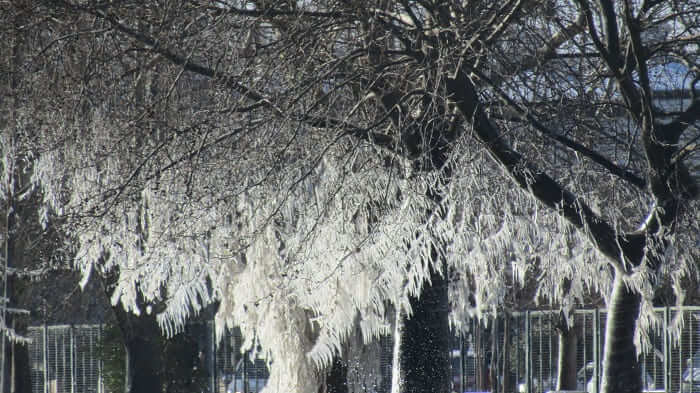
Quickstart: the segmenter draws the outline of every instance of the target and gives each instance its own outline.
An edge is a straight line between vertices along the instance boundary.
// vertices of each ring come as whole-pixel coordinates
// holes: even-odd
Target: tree
[[[413,1],[221,2],[184,2],[94,5],[60,1],[41,10],[59,21],[81,21],[69,35],[84,40],[76,43],[56,38],[62,50],[73,48],[86,67],[77,83],[85,94],[72,98],[85,106],[91,127],[84,129],[66,112],[62,136],[79,147],[49,153],[43,162],[64,165],[44,173],[72,173],[67,188],[46,186],[46,195],[65,195],[65,202],[54,206],[79,217],[79,261],[85,270],[120,268],[115,299],[132,308],[139,292],[149,300],[168,298],[161,322],[177,323],[209,301],[222,300],[218,318],[238,323],[274,357],[273,387],[312,392],[320,378],[306,356],[327,367],[359,314],[368,332],[381,330],[386,299],[414,314],[406,320],[402,368],[408,391],[446,391],[446,352],[440,348],[447,327],[448,269],[456,265],[473,285],[455,308],[483,310],[498,299],[497,274],[511,261],[519,274],[531,268],[546,273],[539,292],[558,300],[600,287],[609,302],[603,391],[640,391],[641,379],[634,352],[634,334],[639,312],[662,274],[677,280],[695,268],[697,236],[698,59],[695,41],[699,5],[685,1],[578,0],[575,6],[564,1],[510,1],[500,4],[475,0],[464,2]],[[161,87],[151,104],[140,103],[133,85],[156,66]],[[671,105],[660,90],[674,92],[678,101]],[[420,312],[430,303],[442,311],[434,314]],[[561,249],[567,263],[546,253]],[[89,60],[77,49],[90,48]],[[116,63],[114,52],[127,59]]]
[[[28,362],[28,355],[26,349],[26,339],[23,335],[26,331],[26,322],[22,321],[22,316],[29,313],[26,309],[20,308],[16,302],[18,278],[25,270],[18,261],[16,249],[21,240],[21,235],[17,217],[21,197],[17,195],[22,183],[18,182],[18,175],[14,167],[17,156],[14,151],[6,152],[2,165],[2,184],[0,188],[2,195],[3,228],[0,232],[2,236],[2,255],[0,259],[2,263],[2,289],[0,323],[0,340],[2,340],[0,348],[0,388],[4,391],[12,391],[16,388],[25,389],[29,386],[29,374],[22,372],[22,366]],[[0,138],[4,146],[12,150],[17,147],[11,135],[12,131],[4,131]]]
[[[0,392],[23,392],[31,390],[29,360],[26,334],[31,310],[27,294],[32,291],[30,282],[45,274],[51,266],[55,265],[61,254],[54,229],[47,226],[47,216],[40,217],[33,208],[41,198],[31,178],[33,160],[35,156],[36,122],[27,111],[28,97],[23,96],[24,86],[32,83],[26,72],[27,60],[31,39],[24,25],[28,18],[22,8],[26,6],[26,2],[16,2],[13,8],[1,3],[2,16],[0,20],[2,24],[0,50],[6,54],[0,64],[0,93],[4,97],[0,103],[0,213],[2,220],[0,227],[0,269],[2,280],[2,292],[0,299]]]
[[[25,190],[22,190],[22,184],[18,181],[22,170],[16,166],[21,166],[21,152],[17,142],[17,132],[14,125],[18,105],[14,103],[5,108],[2,118],[0,139],[2,156],[0,186],[0,201],[2,201],[3,220],[2,231],[2,248],[3,252],[0,258],[2,262],[2,296],[0,300],[2,312],[0,316],[0,390],[8,392],[15,381],[11,381],[12,370],[15,359],[13,352],[14,343],[21,340],[21,335],[16,333],[13,315],[26,311],[18,308],[11,302],[9,296],[13,295],[15,270],[17,266],[15,254],[15,244],[18,231],[16,227],[17,201]],[[3,81],[3,90],[9,94],[10,98],[14,101],[14,93],[17,86],[17,64],[20,60],[20,46],[17,35],[10,46],[10,55],[8,61],[3,66],[10,76]]]

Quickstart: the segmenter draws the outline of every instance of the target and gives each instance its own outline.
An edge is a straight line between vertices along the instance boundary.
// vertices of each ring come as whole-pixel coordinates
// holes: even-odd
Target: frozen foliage
[[[86,145],[66,144],[41,158],[36,175],[51,178],[67,176],[57,171],[74,171],[61,189],[46,189],[47,203],[66,200],[65,206],[54,206],[75,220],[76,265],[89,276],[89,271],[117,269],[120,276],[111,301],[140,314],[138,298],[141,294],[147,302],[165,301],[166,309],[158,316],[164,329],[170,333],[182,327],[191,313],[214,301],[220,302],[217,318],[219,328],[239,324],[251,349],[258,343],[275,363],[269,385],[292,391],[308,391],[318,383],[318,370],[328,365],[350,333],[358,327],[366,341],[389,330],[385,307],[390,303],[401,304],[407,292],[406,281],[420,282],[422,277],[411,277],[407,269],[411,253],[409,244],[426,206],[419,192],[411,192],[405,180],[375,164],[364,146],[347,151],[332,146],[314,166],[291,156],[282,174],[270,174],[264,183],[250,185],[250,176],[235,175],[239,171],[255,172],[255,166],[231,167],[217,162],[216,148],[205,152],[208,160],[194,176],[182,176],[181,167],[159,173],[158,178],[146,181],[137,192],[119,190],[123,174],[134,158],[113,141],[102,119],[96,118],[91,130],[80,130],[80,138]],[[108,146],[115,151],[101,160],[84,158],[100,154],[84,146]],[[107,211],[102,211],[105,193],[125,191]],[[232,190],[221,187],[236,181],[235,176],[245,183]],[[79,161],[70,157],[81,157],[80,166],[60,168],[59,163],[71,164]],[[47,187],[56,183],[40,182]]]
[[[583,302],[583,298],[592,293],[607,293],[611,277],[604,259],[584,237],[554,212],[543,208],[532,198],[502,182],[494,181],[491,173],[499,171],[496,167],[468,165],[468,160],[474,160],[473,154],[485,154],[477,153],[458,155],[466,162],[456,162],[455,166],[463,169],[453,180],[448,191],[449,201],[453,201],[446,219],[435,222],[435,236],[443,238],[448,243],[447,252],[460,279],[452,281],[451,298],[453,305],[452,322],[458,326],[470,317],[479,316],[484,312],[495,313],[507,302],[506,295],[519,287],[535,287],[534,297],[535,305],[540,301],[572,307]],[[562,284],[569,280],[570,286],[564,289]]]
[[[466,317],[498,311],[518,289],[536,301],[571,309],[591,293],[599,292],[610,302],[614,277],[642,295],[643,324],[654,323],[647,310],[661,279],[683,299],[683,280],[697,276],[697,201],[679,180],[659,177],[670,168],[692,187],[698,167],[675,165],[696,155],[697,128],[689,127],[683,151],[676,142],[659,140],[674,133],[658,133],[680,115],[698,121],[687,108],[698,105],[695,97],[679,107],[644,101],[654,86],[694,87],[697,83],[697,55],[688,39],[697,35],[697,26],[678,15],[696,16],[700,10],[679,2],[649,2],[647,11],[637,2],[579,1],[577,8],[567,1],[532,2],[532,12],[520,12],[525,2],[383,2],[274,2],[221,2],[213,7],[184,1],[173,15],[157,7],[136,9],[116,4],[106,10],[77,7],[79,15],[109,26],[86,41],[90,56],[53,55],[70,72],[70,58],[85,68],[104,66],[109,72],[86,73],[84,86],[91,99],[70,95],[76,102],[48,111],[34,176],[47,206],[67,221],[75,244],[76,264],[85,274],[117,272],[112,301],[138,314],[153,302],[163,329],[171,334],[208,303],[218,303],[218,327],[240,325],[248,348],[262,350],[273,366],[268,391],[315,391],[321,375],[356,332],[365,343],[393,328],[394,312],[411,314],[409,295],[419,295],[432,266],[450,277],[452,324],[459,329]],[[595,29],[615,47],[624,40],[630,52],[617,59],[630,67],[612,65]],[[632,54],[634,26],[641,26],[650,56],[640,62]],[[606,30],[613,21],[629,28],[616,36]],[[129,54],[122,64],[113,62],[114,52]],[[76,44],[68,54],[86,49]],[[97,57],[97,66],[83,61]],[[638,12],[638,25],[629,21]]]
[[[77,244],[75,264],[84,271],[86,281],[94,268],[101,272],[117,269],[119,278],[111,300],[136,313],[147,311],[139,308],[139,295],[148,303],[165,302],[159,320],[166,332],[173,333],[205,305],[218,301],[217,327],[240,326],[250,348],[260,347],[274,364],[269,385],[274,390],[310,391],[319,382],[319,371],[329,366],[349,336],[358,331],[365,342],[390,332],[394,314],[387,315],[389,304],[410,314],[406,295],[416,295],[427,276],[430,247],[442,243],[449,269],[461,276],[452,282],[453,323],[458,327],[463,318],[498,309],[508,285],[521,285],[535,276],[542,296],[556,302],[565,297],[577,298],[603,284],[593,252],[557,216],[542,210],[531,199],[484,175],[498,168],[468,163],[476,161],[466,149],[454,165],[461,168],[444,192],[447,197],[442,206],[434,206],[425,197],[427,184],[435,184],[433,177],[415,177],[399,162],[387,169],[375,156],[371,146],[352,143],[328,143],[316,160],[301,159],[317,153],[309,147],[324,140],[297,139],[296,153],[284,156],[285,163],[275,162],[276,174],[251,158],[231,162],[226,149],[214,146],[202,153],[195,173],[188,162],[163,171],[136,173],[130,185],[122,182],[139,160],[134,141],[120,139],[103,117],[97,115],[88,129],[75,131],[74,139],[40,158],[36,173],[37,181],[45,187],[46,202],[73,219]],[[563,277],[576,283],[568,294],[556,292]],[[255,173],[265,173],[265,182],[253,183]],[[69,179],[63,184],[39,179]],[[447,211],[446,219],[440,218],[440,211]],[[98,145],[111,150],[93,150]],[[573,263],[560,264],[563,257]]]
[[[238,263],[231,266],[230,276],[218,284],[225,290],[217,320],[239,324],[247,337],[255,337],[275,362],[269,383],[273,391],[292,389],[307,391],[314,385],[302,386],[301,382],[314,384],[313,368],[304,371],[304,366],[329,366],[335,353],[354,330],[356,321],[365,340],[388,330],[385,314],[386,301],[399,301],[403,293],[407,250],[405,240],[416,225],[411,203],[396,207],[387,213],[371,211],[371,197],[383,189],[389,194],[397,193],[396,184],[384,183],[389,179],[369,168],[361,168],[362,175],[334,166],[324,159],[312,173],[307,174],[295,191],[278,196],[281,200],[260,200],[254,188],[244,198],[241,217],[249,232],[263,231],[253,241]],[[289,381],[290,375],[300,368],[303,372]]]
[[[568,303],[608,284],[601,258],[559,217],[541,208],[529,197],[492,178],[499,168],[478,164],[465,145],[453,165],[460,168],[444,192],[446,202],[437,207],[425,198],[427,184],[435,184],[433,177],[414,178],[401,162],[387,169],[376,158],[370,145],[338,143],[328,144],[317,160],[300,159],[315,154],[310,140],[297,141],[300,150],[275,163],[276,174],[250,158],[236,162],[227,159],[228,150],[214,146],[203,153],[195,173],[188,163],[158,173],[153,179],[148,173],[138,173],[129,185],[122,182],[137,160],[133,141],[121,142],[103,117],[96,115],[90,128],[76,132],[74,140],[40,158],[36,180],[45,187],[46,202],[73,219],[77,244],[75,264],[89,277],[91,270],[102,272],[117,269],[120,275],[111,301],[140,314],[139,295],[148,303],[164,302],[165,308],[158,316],[164,330],[171,334],[182,327],[189,317],[211,302],[218,301],[217,326],[221,329],[238,325],[246,338],[246,348],[260,348],[274,364],[268,385],[272,391],[311,391],[319,382],[320,370],[330,366],[335,354],[343,351],[343,343],[357,331],[366,343],[390,331],[395,318],[389,305],[410,313],[406,295],[416,295],[427,276],[430,246],[442,244],[451,274],[457,274],[450,287],[455,327],[468,317],[498,310],[509,288],[535,279],[539,298]],[[566,294],[559,290],[562,278],[574,283]],[[265,182],[253,183],[254,173],[265,173]],[[40,179],[68,178],[65,185]],[[111,151],[92,151],[93,146],[107,146]],[[105,200],[114,205],[105,210]]]

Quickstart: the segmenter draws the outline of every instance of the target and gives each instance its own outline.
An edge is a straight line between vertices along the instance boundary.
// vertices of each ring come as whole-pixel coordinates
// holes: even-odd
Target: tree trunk
[[[2,321],[5,327],[12,328],[16,325],[15,320],[17,316],[6,309],[17,307],[17,279],[11,274],[12,269],[20,268],[16,253],[18,230],[17,218],[19,206],[15,197],[21,185],[20,176],[22,165],[19,155],[9,154],[5,170],[9,172],[9,178],[1,180],[8,182],[5,186],[6,198],[4,205],[5,211],[3,255],[4,263],[2,267],[2,275],[3,287],[0,302],[2,309]],[[23,39],[20,26],[24,23],[24,18],[18,15],[14,18],[12,26],[7,26],[14,30],[10,45],[11,51],[5,57],[10,75],[8,79],[8,89],[4,94],[9,100],[9,115],[5,124],[0,123],[0,127],[7,127],[7,131],[0,131],[9,133],[11,144],[17,143],[16,112],[21,107],[17,99],[17,93],[20,81],[18,71],[23,59]],[[18,386],[26,385],[28,381],[12,380],[16,377],[22,378],[28,375],[15,369],[15,362],[20,360],[13,355],[22,355],[20,345],[10,341],[7,334],[0,332],[0,392],[15,392]],[[29,368],[28,355],[26,364],[16,364],[21,368]]]
[[[4,253],[3,257],[4,261],[3,272],[3,288],[2,321],[8,329],[15,329],[15,334],[26,335],[26,323],[20,314],[7,308],[19,309],[17,302],[19,298],[19,280],[17,276],[12,274],[11,270],[20,268],[18,261],[16,250],[18,232],[17,217],[19,209],[11,189],[7,201],[4,233],[5,231]],[[0,346],[0,392],[24,392],[20,389],[31,388],[28,371],[29,367],[28,349],[26,344],[20,344],[10,341],[7,332],[0,332],[0,338],[2,342]]]
[[[1,338],[3,340],[2,347],[2,374],[0,392],[20,393],[31,393],[30,366],[28,345],[12,342],[3,334]],[[20,299],[21,285],[20,278],[9,273],[7,269],[19,268],[15,247],[17,233],[16,216],[20,211],[13,199],[9,202],[6,225],[5,257],[4,276],[4,297],[7,301],[6,306],[18,308],[16,302]],[[17,335],[27,337],[27,316],[3,310],[4,322],[8,328],[13,328]]]
[[[124,310],[120,305],[113,307],[118,327],[122,335],[126,352],[126,393],[184,393],[208,391],[210,370],[205,354],[207,350],[203,338],[207,331],[206,324],[189,324],[184,331],[172,337],[167,338],[163,336],[154,313],[137,316]]]
[[[577,380],[576,357],[578,337],[578,332],[575,326],[569,326],[562,312],[558,328],[558,365],[557,390],[577,390]]]
[[[475,328],[475,338],[474,343],[476,348],[475,352],[476,358],[476,366],[475,375],[476,389],[479,391],[486,391],[490,390],[490,382],[488,364],[488,354],[487,352],[489,332],[489,327],[480,322],[476,330]]]
[[[348,393],[347,374],[348,369],[347,364],[341,356],[335,356],[332,366],[326,378],[325,385],[325,393]]]
[[[130,384],[128,391],[132,393],[162,392],[162,383],[160,375],[160,361],[158,345],[149,337],[133,337],[125,342],[125,344],[128,355],[128,368]]]
[[[4,251],[3,257],[4,261],[2,275],[3,285],[0,303],[2,310],[2,323],[9,328],[12,324],[11,314],[6,311],[9,301],[8,295],[12,292],[9,287],[10,283],[9,276],[9,268],[14,267],[13,244],[14,218],[14,205],[11,198],[8,198],[7,212],[5,218],[5,226],[4,230],[5,234]],[[11,357],[11,349],[12,343],[9,342],[5,331],[0,331],[0,340],[3,340],[0,344],[0,392],[10,392],[10,368],[8,364]]]
[[[499,368],[500,359],[500,355],[499,351],[500,347],[498,337],[499,339],[499,319],[494,317],[491,333],[491,359],[488,365],[490,378],[490,389],[492,392],[496,392],[500,391],[499,382],[500,371]]]
[[[503,326],[503,331],[502,352],[501,350],[502,357],[501,374],[503,377],[500,385],[500,392],[505,393],[513,391],[511,378],[509,378],[510,362],[510,345],[511,347],[510,339],[510,313],[504,311]]]
[[[10,370],[11,380],[10,393],[32,393],[30,368],[29,348],[27,344],[14,344],[10,347],[12,348]],[[21,335],[27,336],[27,317],[20,317],[15,319],[13,324],[16,332]]]
[[[160,371],[162,366],[161,362],[162,342],[160,331],[154,316],[148,315],[137,316],[127,312],[119,305],[113,307],[119,327],[122,333],[127,354],[127,369],[129,384],[126,388],[127,393],[155,393],[162,392],[163,383]]]
[[[400,356],[400,368],[402,372],[402,393],[444,393],[450,391],[451,380],[449,360],[449,351],[450,335],[448,319],[449,306],[448,301],[448,282],[445,277],[431,268],[430,281],[426,282],[419,297],[411,297],[410,302],[413,312],[411,317],[404,317]]]
[[[404,320],[403,316],[404,312],[399,307],[395,311],[395,317],[394,321],[395,325],[393,331],[392,359],[391,380],[391,393],[401,393],[402,386],[401,382],[403,371],[402,373],[401,366],[402,358],[401,353],[404,328],[403,324]]]
[[[601,388],[601,393],[640,393],[642,388],[642,376],[634,342],[635,329],[640,310],[641,299],[640,295],[630,290],[618,273],[615,278],[613,291],[608,308],[605,336],[605,347]]]

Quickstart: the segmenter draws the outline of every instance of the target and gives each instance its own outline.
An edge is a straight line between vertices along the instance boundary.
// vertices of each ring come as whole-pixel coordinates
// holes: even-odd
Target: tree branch
[[[625,261],[638,266],[644,256],[639,253],[639,243],[647,241],[644,233],[631,235],[619,234],[614,228],[600,217],[580,198],[567,190],[544,172],[537,168],[520,154],[509,147],[502,139],[498,131],[487,117],[478,98],[473,84],[469,78],[467,70],[461,70],[456,79],[448,80],[447,87],[451,97],[464,117],[472,124],[477,139],[486,147],[493,157],[510,176],[519,187],[559,214],[576,227],[583,230],[603,254],[610,259],[611,263],[618,269],[626,272]]]
[[[490,79],[477,69],[471,69],[471,72],[482,81],[486,82],[505,104],[514,111],[521,119],[525,120],[544,136],[560,143],[568,148],[581,154],[606,169],[612,174],[620,178],[641,189],[645,188],[647,184],[645,179],[630,171],[620,167],[601,154],[585,146],[580,143],[557,133],[549,129],[532,115],[529,111],[521,107],[512,99],[500,89],[491,82]]]
[[[194,62],[188,57],[184,57],[161,45],[158,41],[153,38],[135,30],[125,25],[114,18],[100,10],[88,9],[72,5],[68,5],[83,11],[105,20],[111,24],[114,29],[148,46],[149,49],[167,59],[172,63],[180,66],[187,71],[211,78],[224,83],[224,85],[241,94],[246,99],[254,102],[253,107],[263,106],[274,111],[276,114],[281,115],[283,111],[272,104],[270,100],[261,93],[254,90],[236,81],[236,77],[224,73]]]
[[[226,3],[220,3],[221,7],[206,5],[204,7],[216,14],[228,14],[252,17],[267,17],[271,18],[278,17],[305,17],[322,18],[335,19],[345,17],[344,13],[337,11],[317,11],[295,10],[280,10],[272,8],[258,9],[244,9],[232,6],[224,5]]]

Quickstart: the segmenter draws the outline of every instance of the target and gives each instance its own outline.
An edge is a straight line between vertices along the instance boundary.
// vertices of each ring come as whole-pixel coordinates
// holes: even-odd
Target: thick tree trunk
[[[186,327],[185,331],[167,339],[161,335],[159,340],[161,359],[159,363],[161,368],[160,376],[165,386],[163,390],[167,393],[195,393],[206,392],[210,383],[209,377],[210,372],[205,353],[207,349],[202,345],[206,345],[203,339],[208,332],[207,324],[191,323]]]
[[[150,337],[133,337],[125,342],[128,355],[128,368],[130,384],[128,388],[128,393],[137,393],[162,392],[162,382],[160,374],[160,366],[159,347]]]
[[[431,268],[430,281],[425,284],[419,298],[411,297],[412,316],[404,319],[400,355],[400,368],[402,372],[402,393],[445,393],[450,391],[451,380],[449,360],[449,351],[450,335],[448,319],[449,306],[448,301],[448,283],[446,278]]]
[[[209,370],[205,354],[204,341],[200,339],[206,334],[206,325],[190,324],[185,331],[169,338],[163,336],[154,314],[144,314],[137,316],[124,310],[120,305],[113,307],[119,329],[122,334],[127,355],[127,381],[125,388],[126,393],[186,393],[207,391]]]
[[[347,363],[339,355],[334,360],[331,368],[326,378],[323,392],[328,393],[348,393],[347,375],[348,371]]]
[[[28,344],[16,344],[11,344],[10,372],[11,383],[9,393],[31,393],[32,391],[30,369],[31,371]],[[27,318],[19,316],[14,319],[13,327],[18,334],[23,336],[27,336]]]
[[[127,312],[119,305],[113,308],[123,337],[127,356],[127,369],[129,385],[125,388],[127,393],[142,393],[163,392],[163,383],[160,372],[162,367],[161,361],[162,345],[161,333],[154,317],[150,315],[137,316]]]
[[[614,282],[614,287],[608,309],[605,337],[605,345],[601,393],[639,393],[642,389],[642,376],[634,342],[635,329],[640,310],[641,299],[640,295],[630,290],[618,273]]]
[[[569,326],[562,315],[559,325],[558,332],[558,367],[557,390],[577,390],[577,379],[576,356],[578,337],[578,333],[575,326]]]

